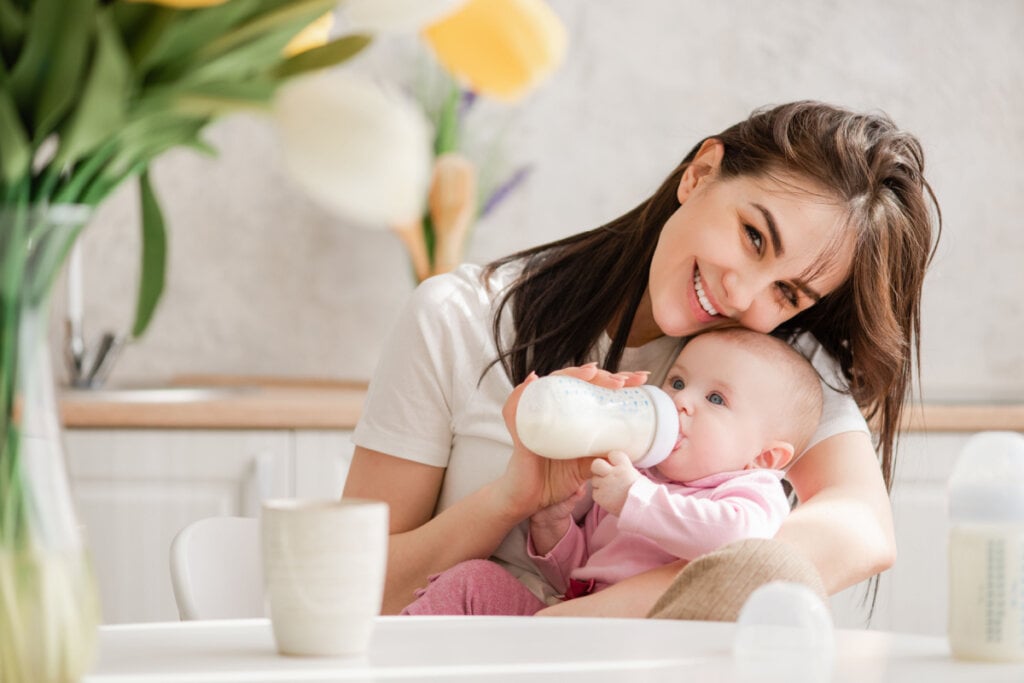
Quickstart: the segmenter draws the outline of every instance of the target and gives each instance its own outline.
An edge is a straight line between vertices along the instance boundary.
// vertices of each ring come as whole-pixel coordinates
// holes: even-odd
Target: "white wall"
[[[1017,0],[824,1],[819,0],[698,2],[694,0],[551,0],[570,30],[571,47],[564,67],[514,113],[514,156],[536,165],[530,182],[478,228],[468,258],[478,261],[598,225],[628,209],[645,197],[698,139],[734,123],[759,105],[809,97],[884,111],[924,140],[930,179],[942,201],[946,232],[927,285],[924,313],[924,389],[929,399],[1024,398],[1024,231],[1018,226],[1024,213],[1024,5]],[[366,379],[372,374],[380,342],[412,286],[404,251],[392,234],[355,228],[318,209],[291,187],[279,168],[272,134],[266,122],[250,117],[221,122],[208,132],[220,155],[214,160],[185,151],[168,154],[154,169],[170,228],[171,247],[167,293],[148,335],[125,351],[111,379],[116,383],[152,381],[185,372],[255,373]],[[90,337],[107,327],[127,329],[133,308],[137,255],[136,206],[127,186],[98,213],[85,238],[86,316]]]

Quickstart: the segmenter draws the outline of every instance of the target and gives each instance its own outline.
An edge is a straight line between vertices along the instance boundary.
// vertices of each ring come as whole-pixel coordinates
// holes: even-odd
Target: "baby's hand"
[[[592,494],[594,501],[610,513],[619,516],[625,504],[630,486],[642,476],[634,466],[625,453],[621,451],[613,451],[608,454],[607,459],[598,458],[594,460],[591,466],[592,477]]]

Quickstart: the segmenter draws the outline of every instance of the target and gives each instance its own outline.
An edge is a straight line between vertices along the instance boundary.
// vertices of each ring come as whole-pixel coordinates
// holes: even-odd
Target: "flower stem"
[[[117,141],[112,139],[105,143],[72,173],[68,182],[59,190],[53,198],[53,204],[76,203],[80,202],[88,184],[94,181],[103,167],[114,155],[117,149]]]

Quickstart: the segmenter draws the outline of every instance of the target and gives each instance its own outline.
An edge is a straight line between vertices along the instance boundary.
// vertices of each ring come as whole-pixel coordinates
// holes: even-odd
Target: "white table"
[[[350,659],[282,657],[276,654],[268,620],[245,620],[121,625],[101,627],[98,663],[83,683],[146,683],[353,681],[501,681],[586,683],[667,681],[680,682],[773,681],[769,671],[760,670],[749,675],[735,665],[730,652],[736,624],[655,620],[510,617],[381,617],[377,623],[370,651],[365,657]],[[830,680],[840,682],[905,681],[909,683],[1024,681],[1024,664],[988,664],[952,660],[945,638],[867,631],[836,631],[836,657]],[[830,677],[790,670],[786,680],[824,680]]]

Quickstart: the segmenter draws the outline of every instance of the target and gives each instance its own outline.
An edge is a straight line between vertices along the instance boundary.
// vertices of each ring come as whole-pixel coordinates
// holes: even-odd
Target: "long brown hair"
[[[818,102],[804,101],[756,110],[749,118],[712,137],[725,144],[719,177],[793,175],[815,180],[846,208],[846,230],[854,235],[854,255],[850,275],[837,289],[778,328],[778,335],[809,330],[839,362],[853,396],[875,428],[882,472],[887,488],[891,489],[897,432],[920,349],[920,310],[923,278],[941,230],[941,215],[935,195],[924,177],[924,154],[917,138],[900,130],[884,113],[861,114]],[[677,191],[683,172],[698,153],[698,143],[651,197],[624,215],[595,229],[514,254],[487,265],[484,278],[504,264],[521,260],[522,272],[500,301],[492,328],[501,364],[513,383],[520,383],[531,369],[541,374],[584,361],[604,330],[615,324],[610,347],[601,366],[616,372],[639,304],[647,287],[651,260],[663,225],[679,206]],[[510,305],[516,334],[508,348],[502,345],[498,325],[503,312]]]

